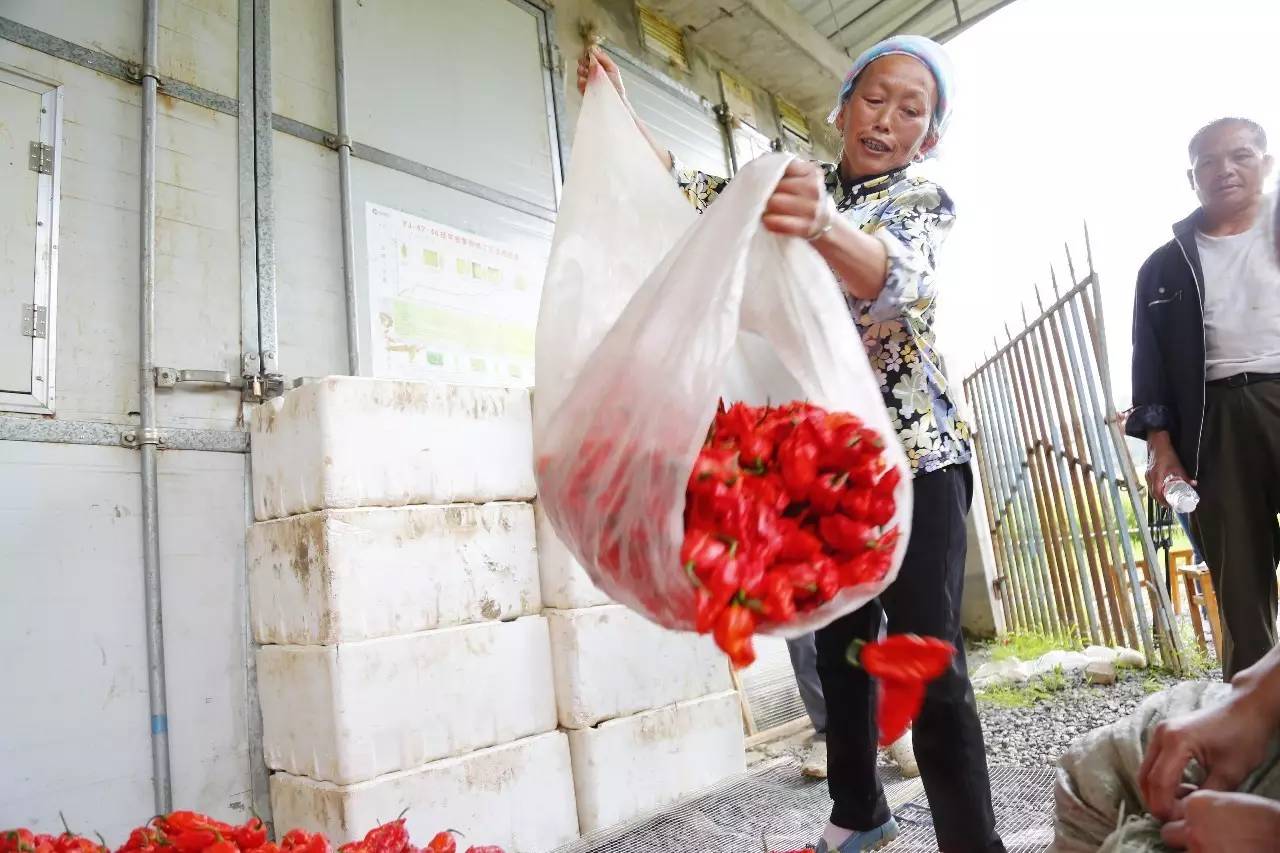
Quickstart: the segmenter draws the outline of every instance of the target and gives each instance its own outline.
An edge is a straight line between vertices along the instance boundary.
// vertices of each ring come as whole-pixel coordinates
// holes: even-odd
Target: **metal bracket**
[[[120,438],[121,444],[126,447],[135,448],[148,444],[162,447],[166,444],[162,431],[158,429],[151,429],[131,428],[121,432]]]
[[[348,135],[325,134],[323,138],[323,144],[328,148],[337,152],[340,148],[346,147],[350,151],[353,147],[353,143],[352,138]]]
[[[29,167],[31,171],[46,175],[53,175],[54,150],[53,146],[33,140],[29,145]]]
[[[164,367],[156,367],[155,372],[155,382],[157,388],[174,388],[180,383],[188,383],[214,385],[229,389],[242,389],[246,383],[243,377],[233,376],[229,371],[203,370],[180,370]]]
[[[46,306],[30,304],[23,304],[22,309],[22,335],[35,339],[47,339],[48,311]]]

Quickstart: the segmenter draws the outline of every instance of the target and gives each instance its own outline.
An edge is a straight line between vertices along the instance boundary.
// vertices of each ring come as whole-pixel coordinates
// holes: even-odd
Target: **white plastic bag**
[[[761,632],[793,636],[819,628],[877,596],[895,578],[910,532],[911,474],[838,286],[822,258],[804,241],[770,235],[760,224],[765,204],[791,157],[771,154],[747,165],[702,217],[693,210],[641,135],[614,89],[597,73],[588,87],[580,117],[544,286],[536,336],[534,442],[540,503],[562,541],[606,594],[668,628],[693,629],[694,591],[679,559],[687,480],[720,398],[763,404],[803,399],[833,411],[851,412],[886,438],[885,459],[903,474],[895,494],[899,536],[891,569],[881,582],[843,590],[831,601],[783,626],[763,625]]]

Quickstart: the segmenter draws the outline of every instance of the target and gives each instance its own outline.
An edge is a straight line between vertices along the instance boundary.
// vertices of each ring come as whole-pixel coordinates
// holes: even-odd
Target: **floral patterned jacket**
[[[848,186],[841,181],[835,164],[823,164],[827,189],[841,214],[863,231],[880,239],[888,252],[889,268],[883,291],[872,301],[845,297],[878,381],[889,415],[917,475],[968,462],[972,456],[971,432],[951,397],[940,354],[936,351],[933,327],[938,283],[935,274],[935,258],[956,217],[952,200],[941,187],[904,169]],[[727,180],[684,168],[676,162],[673,171],[680,187],[701,212],[727,187]]]

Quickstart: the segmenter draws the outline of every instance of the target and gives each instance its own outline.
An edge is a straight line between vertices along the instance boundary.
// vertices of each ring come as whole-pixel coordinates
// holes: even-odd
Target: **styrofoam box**
[[[669,630],[648,621],[621,605],[607,605],[592,608],[545,612],[549,622],[559,723],[566,728],[585,728],[599,722],[729,689],[731,684],[727,661],[710,637]]]
[[[528,390],[460,386],[437,383],[332,376],[303,385],[256,408],[251,427],[252,479],[255,516],[259,521],[323,509],[532,499],[534,492],[531,410]]]
[[[535,502],[536,530],[542,597],[545,606],[563,609],[582,608],[610,603],[608,596],[594,585],[587,573],[561,541],[540,506]]]
[[[554,729],[556,720],[547,620],[537,615],[510,622],[485,623],[332,646],[262,646],[257,655],[265,759],[269,768],[345,785]]]
[[[496,619],[509,619],[537,613],[542,607],[532,506],[525,503],[493,503],[480,506],[466,505],[330,510],[251,525],[247,538],[251,608],[255,637],[259,643],[334,644]]]
[[[550,850],[575,838],[578,830],[568,745],[564,733],[552,732],[343,787],[283,773],[273,774],[270,784],[274,825],[323,832],[336,843],[360,838],[368,829],[404,812],[410,834],[414,839],[429,839],[446,827],[465,833],[466,844],[500,845],[511,853],[530,853]]]
[[[729,691],[625,718],[608,721],[595,728],[568,732],[580,828],[585,834],[625,821],[745,770],[745,746],[739,700],[735,692]]]

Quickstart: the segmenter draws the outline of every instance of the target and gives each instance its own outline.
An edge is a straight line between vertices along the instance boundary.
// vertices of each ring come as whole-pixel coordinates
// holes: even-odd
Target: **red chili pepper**
[[[379,825],[367,833],[364,840],[373,853],[404,853],[410,842],[405,819],[401,817],[393,821]]]
[[[338,847],[338,853],[374,853],[371,847],[362,839],[357,841],[348,842]]]
[[[756,623],[756,618],[752,611],[744,606],[734,604],[725,609],[718,618],[714,630],[714,637],[717,644],[729,657],[732,665],[737,669],[744,668],[754,662],[755,655],[752,643],[752,636]]]
[[[240,850],[233,841],[225,839],[221,839],[206,848],[206,853],[240,853]]]
[[[849,470],[850,480],[855,486],[864,487],[874,487],[887,471],[888,464],[882,455],[873,455],[860,458],[856,464]]]
[[[698,633],[705,634],[712,631],[720,614],[727,607],[728,599],[722,600],[715,597],[705,587],[697,590],[695,595],[696,605],[695,629]]]
[[[789,579],[783,572],[773,572],[768,574],[764,582],[763,608],[763,614],[769,621],[780,624],[790,622],[795,618],[796,610],[794,590]]]
[[[253,817],[243,825],[233,829],[231,836],[240,850],[247,850],[260,847],[267,842],[267,830],[265,825],[260,819]]]
[[[808,497],[809,492],[818,475],[818,449],[814,439],[798,429],[779,446],[778,455],[781,475],[789,495],[796,500],[802,500]]]
[[[169,839],[175,849],[181,853],[201,853],[218,841],[220,836],[212,830],[188,829],[173,833],[169,833]]]
[[[681,559],[687,570],[691,571],[697,578],[702,578],[730,557],[730,545],[709,531],[700,529],[687,529],[681,553]]]
[[[882,681],[878,683],[877,725],[879,732],[879,746],[889,746],[902,737],[919,714],[923,704],[926,692],[926,683],[914,681],[906,682]]]
[[[950,643],[935,638],[909,634],[889,635],[878,642],[862,643],[855,641],[848,651],[848,659],[853,665],[862,667],[870,675],[880,680],[928,682],[940,676],[950,665],[956,650]]]
[[[820,553],[822,549],[822,541],[809,530],[802,527],[792,519],[782,519],[780,523],[781,543],[778,556],[785,561],[802,561],[810,559]]]
[[[814,560],[813,565],[817,575],[818,596],[822,602],[830,601],[836,594],[840,587],[840,575],[836,562],[830,558],[824,556]]]
[[[896,511],[896,507],[894,499],[877,494],[870,500],[866,518],[868,522],[876,526],[883,526],[888,524],[892,521]]]
[[[821,474],[815,481],[809,492],[809,499],[812,506],[817,512],[824,514],[830,514],[836,511],[846,490],[846,486],[848,479],[847,473]]]
[[[892,497],[895,489],[901,480],[901,470],[896,467],[890,467],[881,477],[876,484],[875,489],[877,493]]]
[[[466,853],[506,853],[501,847],[495,846],[475,846],[467,848]]]
[[[706,483],[721,483],[725,485],[732,485],[738,480],[740,473],[738,462],[738,454],[736,450],[720,448],[703,448],[696,459],[690,481],[690,488]]]
[[[434,836],[425,849],[426,853],[456,853],[457,847],[455,835],[452,831],[443,831]]]
[[[284,853],[276,843],[271,842],[267,842],[259,846],[252,848],[245,849],[243,853]]]
[[[35,835],[31,830],[24,828],[7,830],[0,834],[0,853],[19,853],[30,849],[34,849]]]
[[[874,539],[872,528],[865,522],[857,521],[841,515],[826,515],[819,519],[819,532],[824,542],[837,552],[844,555],[852,556],[868,549]]]
[[[850,488],[843,494],[840,504],[841,511],[847,516],[856,520],[869,521],[871,504],[873,500],[873,494],[870,490],[863,488]]]
[[[881,533],[879,537],[869,541],[867,547],[872,550],[892,552],[896,546],[900,536],[900,531],[896,526],[890,529]]]

